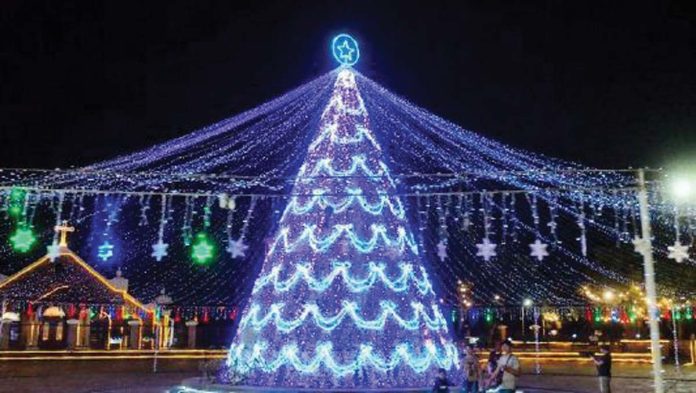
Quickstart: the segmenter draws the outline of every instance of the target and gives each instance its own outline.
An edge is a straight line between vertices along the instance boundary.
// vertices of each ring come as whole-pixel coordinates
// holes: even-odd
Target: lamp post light
[[[526,334],[525,327],[525,314],[526,308],[530,307],[533,305],[533,301],[531,299],[527,298],[523,300],[523,301],[521,309],[521,319],[522,337],[522,341],[525,341]]]
[[[460,311],[460,322],[457,329],[460,330],[470,325],[464,323],[468,311],[473,305],[472,301],[469,297],[470,288],[461,279],[457,279],[457,306]],[[470,329],[465,329],[465,335],[468,337],[470,334]]]
[[[458,280],[458,298],[460,305],[460,307],[464,308],[465,307],[469,307],[471,303],[468,298],[467,295],[468,288],[467,285],[460,280]]]
[[[647,315],[649,323],[653,372],[654,388],[655,393],[664,393],[664,388],[662,374],[662,363],[660,343],[660,335],[658,323],[658,314],[654,266],[651,233],[651,229],[647,190],[645,180],[645,173],[644,169],[638,169],[638,193],[637,198],[639,203],[641,227],[641,238],[634,239],[635,248],[643,255],[645,284],[647,301]],[[680,185],[679,190],[686,191]]]
[[[613,291],[609,289],[606,289],[603,294],[603,298],[605,302],[610,304],[614,301],[615,295]]]
[[[674,246],[668,248],[670,253],[667,257],[673,259],[679,263],[688,258],[687,250],[690,246],[681,244],[680,237],[680,207],[685,204],[694,201],[693,197],[695,193],[694,181],[693,177],[677,176],[671,183],[671,192],[675,203],[674,210],[675,217],[674,222],[676,237]],[[679,340],[678,335],[677,322],[679,318],[675,310],[676,305],[672,304],[668,306],[672,309],[672,325],[674,345],[675,361],[675,365],[678,373],[681,373],[678,352],[678,346]]]
[[[679,177],[672,181],[671,186],[672,195],[677,202],[684,201],[690,198],[694,193],[694,187],[691,181],[684,177]]]

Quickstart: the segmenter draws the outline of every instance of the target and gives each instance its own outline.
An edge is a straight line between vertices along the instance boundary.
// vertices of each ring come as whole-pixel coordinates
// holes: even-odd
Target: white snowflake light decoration
[[[549,256],[547,249],[548,245],[542,242],[537,238],[534,243],[529,244],[530,250],[530,256],[537,258],[538,261],[542,261],[545,257]]]
[[[636,236],[633,240],[632,242],[634,246],[634,250],[638,253],[644,256],[648,254],[650,251],[650,246],[647,241],[641,237]]]
[[[669,252],[668,254],[668,258],[673,259],[678,263],[680,263],[689,258],[688,251],[690,247],[689,245],[682,245],[680,241],[676,240],[673,246],[668,246],[667,248]]]
[[[51,262],[54,262],[60,255],[60,245],[56,242],[54,241],[51,245],[47,246],[47,255]]]
[[[168,255],[167,248],[168,250],[168,244],[164,243],[162,239],[159,239],[159,240],[156,244],[152,245],[153,252],[152,252],[151,256],[155,257],[155,258],[158,262],[162,260],[164,257]]]
[[[245,256],[245,252],[249,247],[243,242],[243,238],[240,238],[237,240],[230,239],[228,246],[226,250],[229,252],[232,258],[243,257]]]
[[[484,261],[488,262],[491,258],[496,256],[497,254],[495,250],[497,246],[495,243],[490,242],[490,241],[487,237],[482,240],[482,243],[476,244],[478,250],[475,256],[479,256],[483,257]]]
[[[445,241],[441,240],[437,245],[437,254],[441,262],[444,262],[448,255],[447,252],[447,246]]]

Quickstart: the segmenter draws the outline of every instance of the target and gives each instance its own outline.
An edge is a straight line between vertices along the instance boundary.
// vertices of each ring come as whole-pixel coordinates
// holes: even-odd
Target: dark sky
[[[302,1],[43,1],[3,0],[0,6],[0,96],[0,167],[52,167],[82,165],[130,152],[179,135],[257,105],[335,67],[327,51],[329,39],[338,32],[349,32],[360,40],[362,57],[357,70],[414,102],[462,126],[517,147],[599,167],[658,166],[695,157],[696,146],[696,2],[584,1],[454,1],[450,2]]]

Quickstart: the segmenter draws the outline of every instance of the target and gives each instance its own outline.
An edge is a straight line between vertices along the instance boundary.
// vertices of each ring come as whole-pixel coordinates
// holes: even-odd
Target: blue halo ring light
[[[352,66],[358,62],[360,54],[357,41],[351,36],[347,34],[340,34],[333,38],[331,47],[334,58],[343,66]]]

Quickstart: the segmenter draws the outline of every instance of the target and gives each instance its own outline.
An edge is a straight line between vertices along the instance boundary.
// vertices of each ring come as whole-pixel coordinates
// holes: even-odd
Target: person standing
[[[446,371],[444,368],[440,368],[434,384],[432,391],[434,393],[449,393],[450,391],[449,387],[453,385],[451,383],[447,377]]]
[[[610,349],[608,345],[603,345],[600,349],[601,355],[593,357],[594,362],[597,367],[600,391],[602,393],[611,393],[611,371],[612,361]]]
[[[481,390],[485,391],[489,389],[497,387],[500,383],[499,378],[494,379],[493,376],[497,368],[497,362],[500,356],[500,355],[494,348],[489,354],[486,366],[484,375],[481,380],[480,386]],[[497,344],[496,347],[500,347]]]
[[[473,344],[468,344],[465,348],[465,357],[463,360],[463,368],[465,379],[463,382],[462,393],[478,393],[479,389],[480,368],[479,359],[477,355]]]
[[[491,381],[501,375],[503,376],[497,392],[502,393],[514,393],[516,389],[516,379],[520,374],[520,364],[518,359],[512,352],[512,344],[508,341],[503,343],[501,348],[502,354],[498,360],[497,368],[491,377]]]

